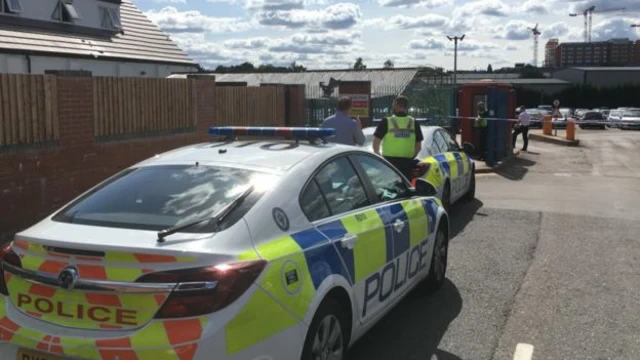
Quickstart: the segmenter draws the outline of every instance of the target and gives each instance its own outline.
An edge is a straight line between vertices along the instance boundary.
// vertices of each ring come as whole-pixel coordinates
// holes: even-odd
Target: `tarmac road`
[[[530,141],[529,151],[504,166],[497,173],[478,176],[477,201],[454,206],[452,210],[452,238],[447,283],[442,290],[434,294],[414,291],[354,346],[349,355],[349,359],[491,359],[500,360],[513,359],[518,343],[533,345],[533,359],[640,359],[640,220],[640,132],[612,130],[580,131],[581,148],[572,148]]]

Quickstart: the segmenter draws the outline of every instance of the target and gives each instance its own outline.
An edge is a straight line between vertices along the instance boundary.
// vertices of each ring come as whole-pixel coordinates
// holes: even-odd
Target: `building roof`
[[[536,85],[557,85],[570,84],[570,82],[564,80],[553,78],[507,78],[503,79],[492,79],[499,83],[510,84],[523,85],[527,84]],[[463,84],[480,82],[482,80],[476,79],[462,79],[458,78],[457,81],[458,84]]]
[[[636,66],[637,67],[571,67],[571,69],[581,70],[582,71],[640,71],[640,67]]]
[[[323,94],[319,85],[320,81],[327,85],[331,78],[344,81],[371,81],[372,91],[372,97],[378,97],[401,94],[421,69],[415,68],[404,68],[402,69],[382,69],[360,70],[317,70],[301,72],[283,73],[209,73],[204,75],[215,76],[216,82],[246,82],[248,86],[257,86],[262,83],[297,84],[306,84],[306,98],[321,98]],[[171,78],[184,78],[188,74],[173,74]],[[333,91],[332,96],[338,96],[338,88]]]
[[[122,0],[120,7],[121,22],[123,33],[117,33],[110,37],[64,33],[60,31],[49,30],[44,27],[37,27],[31,28],[26,25],[11,25],[3,22],[0,27],[0,51],[25,52],[56,54],[71,56],[89,56],[97,58],[112,58],[154,62],[196,65],[194,61],[171,40],[159,27],[154,24],[129,0]],[[59,24],[51,23],[52,27]],[[18,19],[24,24],[24,19]]]

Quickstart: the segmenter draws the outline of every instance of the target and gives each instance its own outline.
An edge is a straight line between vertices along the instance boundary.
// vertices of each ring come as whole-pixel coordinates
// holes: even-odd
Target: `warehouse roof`
[[[331,78],[344,81],[371,81],[372,97],[377,97],[401,94],[421,69],[417,68],[399,68],[393,69],[348,70],[317,70],[301,72],[281,73],[209,73],[201,75],[215,76],[216,82],[246,82],[248,86],[257,86],[263,83],[272,84],[305,84],[307,98],[321,98],[323,93],[319,83],[328,84]],[[176,74],[169,76],[175,78],[184,78],[188,74]],[[338,96],[338,88],[334,88],[332,96]]]
[[[571,69],[574,69],[584,71],[640,71],[640,67],[571,67]]]
[[[59,23],[26,19],[12,16],[0,16],[0,51],[6,52],[59,54],[63,56],[90,56],[96,58],[111,58],[166,63],[173,63],[191,65],[197,64],[171,40],[158,26],[154,24],[129,0],[122,0],[120,7],[120,13],[122,33],[111,33],[98,30],[87,29],[87,33],[71,32],[60,27]]]

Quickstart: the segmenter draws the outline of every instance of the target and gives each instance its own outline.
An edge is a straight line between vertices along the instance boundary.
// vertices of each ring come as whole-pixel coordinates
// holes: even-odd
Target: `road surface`
[[[530,141],[529,152],[512,161],[497,173],[478,176],[476,202],[454,206],[452,210],[452,239],[447,283],[441,291],[431,295],[415,290],[353,347],[348,359],[489,359],[502,360],[513,359],[518,344],[532,345],[534,359],[640,359],[640,212],[640,132],[613,130],[580,131],[581,148],[573,148]],[[520,346],[519,352],[526,353],[527,347]]]

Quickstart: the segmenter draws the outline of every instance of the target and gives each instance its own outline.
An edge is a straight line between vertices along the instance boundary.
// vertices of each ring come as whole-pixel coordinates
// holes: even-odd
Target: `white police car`
[[[450,205],[460,200],[470,201],[475,198],[476,181],[475,176],[475,163],[471,156],[475,151],[472,144],[466,142],[462,148],[457,143],[444,128],[437,126],[420,126],[423,136],[421,150],[416,157],[420,164],[420,169],[414,176],[426,180],[436,188],[438,197],[441,201],[448,212]],[[368,151],[372,151],[373,135],[376,127],[368,127],[363,129],[365,140],[363,147]]]
[[[443,283],[447,265],[449,220],[431,185],[422,181],[414,188],[384,160],[361,149],[341,145],[302,143],[292,140],[237,141],[227,140],[188,146],[153,157],[107,179],[39,223],[17,234],[12,242],[1,250],[0,305],[0,359],[71,359],[342,359],[348,346],[358,339],[415,286],[421,284],[438,289]],[[211,135],[287,135],[299,140],[333,135],[334,129],[304,128],[222,128],[210,128]]]

